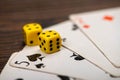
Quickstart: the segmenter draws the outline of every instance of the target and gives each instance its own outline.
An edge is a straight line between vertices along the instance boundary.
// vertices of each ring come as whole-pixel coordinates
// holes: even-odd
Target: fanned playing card
[[[16,55],[17,55],[17,51],[16,53],[13,53],[6,65],[2,71],[0,76],[0,80],[77,80],[79,79],[74,79],[67,76],[57,75],[50,74],[41,72],[37,72],[23,69],[13,67],[9,65],[10,60]]]
[[[58,31],[61,35],[64,38],[62,39],[66,41],[63,42],[63,45],[67,48],[76,52],[80,55],[87,59],[87,60],[95,65],[106,72],[114,76],[119,77],[120,77],[120,69],[113,66],[106,58],[98,49],[88,38],[84,35],[79,27],[68,21],[69,22],[64,22],[60,24],[52,26],[53,27],[47,29],[54,29]],[[67,27],[70,26],[72,27]],[[71,26],[72,25],[74,26]]]
[[[115,67],[120,67],[120,26],[119,28],[120,24],[120,7],[116,8],[108,9],[103,10],[90,12],[77,14],[70,15],[70,19],[78,26],[79,26],[79,27],[88,38],[100,51]]]
[[[73,25],[74,24],[70,21],[65,21],[65,22],[52,26],[46,29],[50,29],[55,30],[59,32],[62,38],[63,42],[63,47],[61,47],[60,51],[57,52],[52,54],[47,54],[41,51],[39,47],[40,46],[32,46],[34,47],[27,46],[20,52],[10,61],[10,65],[19,68],[26,69],[34,71],[50,73],[52,74],[68,76],[81,79],[90,80],[115,80],[105,73],[108,72],[113,75],[116,76],[120,76],[120,70],[113,67],[102,55],[96,48],[80,31],[77,26]],[[100,67],[104,69],[102,70],[90,63],[91,61],[93,63],[98,66],[99,65],[103,65]],[[83,55],[85,58],[91,55],[94,57],[88,59],[88,61],[82,57]],[[115,78],[115,79],[119,79],[117,78]],[[82,54],[83,53],[85,54]],[[104,67],[106,68],[103,68]]]

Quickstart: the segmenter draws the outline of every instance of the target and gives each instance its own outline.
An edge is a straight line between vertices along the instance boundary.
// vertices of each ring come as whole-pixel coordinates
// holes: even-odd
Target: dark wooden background
[[[24,47],[23,43],[22,26],[27,23],[34,22],[42,23],[40,24],[44,27],[45,27],[61,22],[69,19],[68,17],[70,14],[84,12],[89,11],[102,9],[116,7],[120,7],[120,0],[0,0],[0,73],[1,71],[5,65],[7,61],[12,53],[20,50]]]

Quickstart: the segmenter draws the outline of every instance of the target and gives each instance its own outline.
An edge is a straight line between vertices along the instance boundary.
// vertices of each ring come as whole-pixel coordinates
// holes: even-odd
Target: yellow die
[[[62,42],[61,35],[60,37],[59,33],[53,30],[49,30],[42,32],[39,36],[40,43],[40,47],[42,51],[49,54],[60,50],[60,49]]]
[[[39,35],[42,31],[42,28],[40,24],[36,23],[31,23],[27,24],[23,26],[24,40],[26,44],[30,46],[39,45],[40,43],[39,39]]]

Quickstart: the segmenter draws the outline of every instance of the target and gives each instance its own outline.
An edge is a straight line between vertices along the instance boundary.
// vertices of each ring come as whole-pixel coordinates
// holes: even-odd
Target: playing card
[[[114,78],[112,78],[107,74],[103,71],[97,67],[90,63],[85,59],[77,53],[67,48],[65,47],[69,45],[72,48],[70,49],[74,48],[73,50],[76,48],[78,49],[80,53],[83,52],[83,49],[87,51],[84,51],[88,54],[95,54],[99,53],[99,52],[95,47],[95,52],[98,52],[96,53],[94,53],[94,49],[93,45],[89,41],[79,30],[75,25],[74,27],[71,21],[65,21],[65,22],[55,25],[49,28],[49,29],[53,29],[57,31],[61,34],[63,41],[63,45],[66,45],[63,47],[61,47],[61,50],[55,53],[51,54],[46,54],[40,50],[39,46],[35,46],[31,47],[30,46],[26,46],[23,51],[20,52],[11,60],[10,65],[14,66],[15,67],[31,70],[36,71],[49,73],[53,74],[69,76],[71,77],[83,79],[90,80],[100,80],[102,79],[107,80],[111,80]],[[91,48],[93,51],[90,50]],[[96,60],[98,57],[97,55]],[[72,44],[76,43],[75,44],[75,45]],[[79,45],[81,46],[78,46]],[[90,46],[90,49],[89,48]],[[89,52],[90,51],[92,52]],[[104,61],[104,58],[103,59]]]
[[[0,76],[0,80],[75,80],[75,79],[65,76],[60,75],[46,74],[48,73],[37,72],[28,70],[16,68],[15,67],[11,67],[9,64],[10,60],[16,55],[18,54],[16,53],[14,53],[10,58],[6,65],[2,71],[2,72]]]
[[[64,41],[63,44],[63,45],[69,49],[74,51],[76,52],[85,58],[90,62],[92,63],[101,69],[108,73],[117,77],[120,77],[120,70],[119,68],[115,68],[104,56],[88,38],[87,40],[87,37],[82,34],[81,30],[76,25],[72,26],[74,24],[72,23],[68,21],[69,22],[65,22],[58,25],[55,25],[48,29],[54,29],[58,31],[61,35],[62,36]],[[67,27],[70,26],[72,27]]]
[[[54,29],[59,31],[57,32],[61,32],[59,33],[64,37],[66,37],[69,41],[64,42],[66,43],[62,43],[69,48],[69,49],[77,51],[79,53],[81,54],[79,55],[85,56],[83,57],[88,58],[88,60],[96,65],[105,71],[111,74],[113,74],[119,76],[119,72],[116,71],[120,70],[113,67],[115,66],[113,66],[105,59],[103,55],[101,55],[93,54],[94,53],[102,53],[97,50],[99,48],[95,48],[95,46],[92,46],[91,42],[89,41],[85,38],[82,38],[85,36],[81,35],[80,37],[82,37],[81,41],[79,37],[77,38],[75,38],[75,35],[77,35],[71,32],[70,33],[74,35],[70,35],[69,37],[69,32],[68,33],[68,34],[63,32],[66,32],[62,30],[62,27],[61,29],[57,27],[54,26],[54,28],[52,27]],[[77,27],[78,28],[75,24],[74,27],[72,29],[74,31],[76,31]],[[107,65],[106,67],[106,63],[110,66],[108,67]],[[84,45],[85,43],[88,45]],[[70,29],[68,30],[67,31],[70,31]],[[78,34],[77,36],[79,36]],[[79,45],[78,43],[79,41]],[[81,43],[82,45],[80,45]],[[89,53],[93,53],[91,54]],[[77,43],[74,43],[75,42]]]
[[[119,23],[120,19],[120,7],[116,8],[110,9],[107,9],[98,11],[88,12],[89,13],[75,14],[71,15],[70,18],[76,25],[80,27],[80,28],[83,32],[88,38],[101,52],[115,67],[120,67],[120,26],[119,28],[120,22]]]
[[[25,61],[25,59],[24,60],[22,59],[23,61],[20,61],[21,59],[19,60],[17,58],[18,62],[15,61],[15,63],[16,64],[15,67],[24,68],[24,69],[22,69],[24,71],[24,69],[28,69],[29,71],[36,72],[38,73],[42,71],[42,72],[44,71],[48,73],[52,73],[52,74],[55,73],[56,74],[57,73],[57,75],[59,75],[64,73],[61,73],[61,72],[65,72],[65,75],[67,75],[68,74],[68,72],[72,72],[70,74],[73,75],[72,73],[75,73],[76,69],[79,70],[76,72],[76,74],[78,76],[77,78],[80,76],[82,77],[82,79],[89,80],[90,79],[91,80],[92,79],[92,80],[95,80],[98,79],[99,80],[103,79],[103,80],[119,80],[119,78],[113,78],[111,77],[100,69],[93,65],[87,61],[85,59],[75,53],[73,53],[67,57],[71,57],[72,60],[72,63],[70,59],[70,62],[66,61],[66,63],[69,63],[69,65],[68,64],[67,65],[65,63],[63,67],[62,61],[65,62],[63,59],[63,58],[62,58],[62,60],[60,61],[60,59],[56,59],[56,58],[59,58],[58,56],[55,55],[49,55],[50,56],[50,58],[47,58],[48,60],[54,61],[52,63],[48,61],[45,61],[43,63],[40,63],[41,60],[45,60],[41,58],[43,57],[43,53],[42,56],[39,56],[39,58],[35,58],[35,57],[38,57],[39,54],[42,54],[38,52],[39,47],[38,46],[35,46],[35,47],[29,47],[27,46],[24,48],[24,51],[26,49],[26,52],[28,50],[28,53],[30,52],[30,53],[33,53],[34,52],[34,54],[28,54],[29,56],[26,57],[30,57],[28,58],[30,61],[28,61],[27,60]],[[76,61],[76,64],[80,62],[80,65],[78,65],[76,66],[73,61]],[[36,61],[35,59],[38,59],[37,62],[35,63],[36,65],[31,64],[35,61]],[[44,63],[44,67],[40,66],[39,64],[43,64]],[[65,54],[63,54],[61,53],[61,55],[63,55],[62,57],[64,57],[65,56]],[[23,54],[21,52],[17,54]],[[60,73],[59,69],[62,70]],[[29,62],[29,64],[26,64],[27,62]],[[74,65],[74,66],[71,66],[70,64]],[[69,68],[68,70],[64,70],[68,68]],[[70,53],[66,52],[66,55],[67,53],[70,54]],[[79,67],[79,69],[75,67]],[[53,58],[53,60],[51,59],[50,58]],[[48,66],[48,68],[45,68],[46,67]],[[32,63],[30,61],[33,61]],[[55,56],[56,58],[53,57]],[[24,55],[25,53],[23,53]],[[58,60],[57,62],[56,60]],[[32,65],[31,67],[30,65]],[[68,71],[67,73],[66,71]],[[15,56],[16,57],[17,55]],[[21,57],[18,57],[21,58]],[[34,68],[37,67],[37,68]],[[66,68],[63,68],[66,67]],[[71,67],[71,68],[68,67]],[[41,68],[44,68],[44,69]],[[43,70],[46,69],[46,70]],[[54,71],[51,71],[54,70]],[[58,69],[58,68],[60,68]],[[50,70],[50,69],[52,69]],[[58,71],[56,72],[56,71]],[[31,73],[31,74],[33,74]],[[42,76],[44,76],[42,75]],[[76,76],[74,75],[74,76]],[[78,75],[80,75],[78,76]],[[76,80],[75,78],[74,78]],[[59,54],[59,53],[58,53]],[[22,56],[23,57],[23,56]],[[45,57],[45,56],[44,56]],[[61,57],[60,57],[61,58]],[[66,59],[67,60],[67,59]],[[40,61],[39,61],[40,60]],[[20,61],[20,62],[19,62]],[[49,63],[49,64],[48,63]],[[51,63],[51,64],[50,64]],[[48,64],[48,65],[47,64]],[[57,64],[57,65],[56,65]],[[70,70],[69,70],[70,69]],[[53,72],[53,73],[52,73]],[[25,75],[25,74],[24,74]],[[77,74],[78,74],[78,75]],[[95,76],[96,75],[96,76]],[[87,76],[87,77],[86,77]],[[72,79],[73,79],[73,78]]]

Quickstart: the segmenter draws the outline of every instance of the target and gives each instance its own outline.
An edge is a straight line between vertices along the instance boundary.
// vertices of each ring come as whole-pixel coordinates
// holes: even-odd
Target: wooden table
[[[41,24],[44,28],[51,25],[64,21],[69,19],[68,17],[70,14],[84,12],[89,11],[102,9],[115,7],[119,7],[120,5],[120,0],[1,0],[0,3],[0,73],[1,71],[5,65],[11,54],[22,49],[24,47],[23,40],[22,27],[24,24],[34,22],[41,23]]]

